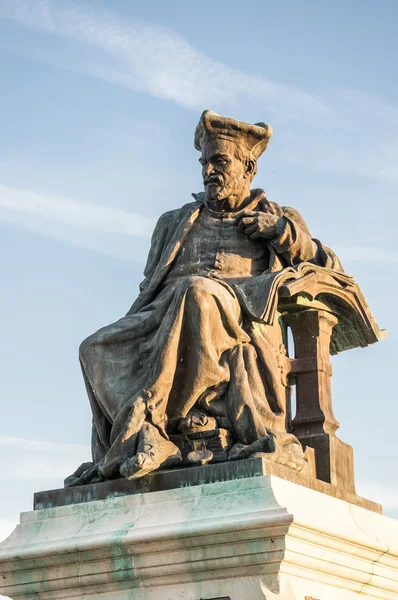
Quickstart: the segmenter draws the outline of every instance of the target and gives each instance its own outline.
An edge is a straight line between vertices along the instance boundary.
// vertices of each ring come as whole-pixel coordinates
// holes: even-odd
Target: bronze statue
[[[289,420],[288,408],[289,371],[278,303],[283,296],[293,296],[285,282],[318,281],[320,272],[347,297],[355,285],[344,272],[336,254],[311,235],[301,215],[294,209],[269,201],[262,189],[249,189],[257,170],[257,160],[267,147],[273,130],[266,123],[248,124],[205,110],[195,131],[195,147],[199,151],[205,192],[194,194],[194,201],[161,216],[155,229],[139,295],[126,316],[89,337],[80,346],[80,359],[93,415],[92,451],[93,463],[84,465],[66,481],[66,485],[79,485],[122,476],[131,479],[141,477],[159,468],[167,468],[180,464],[204,464],[212,460],[235,459],[263,452],[275,455],[275,459],[300,470],[305,463],[301,447]],[[331,343],[344,345],[345,333]],[[360,346],[373,340],[354,342]],[[183,446],[190,439],[191,447]]]

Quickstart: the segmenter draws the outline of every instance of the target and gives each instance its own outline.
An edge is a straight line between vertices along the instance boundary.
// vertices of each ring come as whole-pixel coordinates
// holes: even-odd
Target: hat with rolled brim
[[[272,135],[272,129],[270,125],[262,122],[254,124],[243,122],[227,117],[223,117],[210,110],[206,110],[202,114],[195,131],[194,142],[195,148],[200,151],[205,143],[215,138],[219,138],[236,143],[237,145],[242,146],[257,160],[261,154],[265,151]]]

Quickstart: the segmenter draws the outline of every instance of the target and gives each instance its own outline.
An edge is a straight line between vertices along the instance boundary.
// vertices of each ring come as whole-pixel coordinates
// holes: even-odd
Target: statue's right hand
[[[263,238],[270,239],[278,237],[280,233],[281,218],[271,213],[266,213],[258,211],[244,211],[237,217],[236,222],[239,228],[243,230],[246,235],[252,239]]]

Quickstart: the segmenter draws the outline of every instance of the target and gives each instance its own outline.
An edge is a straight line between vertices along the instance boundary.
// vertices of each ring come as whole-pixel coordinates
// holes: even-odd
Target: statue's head
[[[257,171],[257,160],[266,148],[272,133],[271,127],[264,123],[251,124],[240,122],[230,118],[220,116],[212,111],[208,110],[202,114],[195,132],[195,148],[201,152],[201,158],[203,181],[207,200],[215,201],[224,199],[233,196],[242,197],[248,194],[251,182]]]

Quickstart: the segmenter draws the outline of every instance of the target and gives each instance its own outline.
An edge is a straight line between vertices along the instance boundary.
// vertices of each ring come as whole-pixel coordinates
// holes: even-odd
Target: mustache
[[[204,185],[212,184],[213,183],[224,184],[224,182],[223,178],[219,175],[212,175],[208,177],[205,177],[204,180]]]

